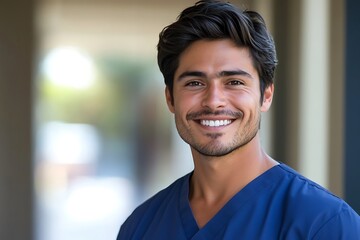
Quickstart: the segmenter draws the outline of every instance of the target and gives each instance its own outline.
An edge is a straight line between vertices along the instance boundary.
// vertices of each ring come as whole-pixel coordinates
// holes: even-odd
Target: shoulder
[[[328,235],[332,240],[335,235],[340,237],[335,239],[355,239],[351,237],[360,236],[360,219],[358,214],[342,199],[318,184],[310,180],[284,164],[280,164],[280,168],[282,169],[283,179],[282,184],[287,188],[284,202],[286,211],[286,216],[288,220],[287,224],[291,225],[295,228],[308,228],[311,238],[318,239],[325,239],[324,234],[331,234],[333,235]],[[347,235],[350,238],[343,238],[339,236],[347,231]],[[316,236],[322,236],[324,237],[318,238]]]
[[[188,179],[189,174],[188,174],[180,178],[164,189],[160,191],[137,207],[121,226],[119,234],[117,239],[131,239],[137,232],[141,232],[141,228],[146,229],[156,215],[164,209],[171,205],[177,204],[178,199],[180,198],[180,194],[181,190],[185,183]]]
[[[138,215],[143,216],[143,214],[150,211],[154,211],[159,208],[159,206],[163,204],[165,200],[166,201],[170,201],[170,200],[175,198],[180,194],[181,188],[186,180],[187,179],[187,175],[185,176],[180,178],[164,189],[160,191],[150,198],[148,199],[134,210],[134,211],[130,216],[130,218],[134,216],[134,217]]]
[[[342,199],[332,193],[328,190],[316,183],[310,180],[291,168],[281,163],[280,167],[283,175],[283,179],[281,183],[286,188],[286,198],[289,204],[294,204],[294,210],[312,213],[318,213],[321,211],[329,212],[332,211],[339,211],[344,202]]]
[[[309,200],[330,201],[336,203],[334,204],[341,203],[342,199],[335,195],[325,188],[309,179],[305,177],[296,171],[285,164],[281,164],[279,167],[281,168],[283,176],[283,182],[288,185],[291,196],[298,198],[305,200],[303,201]]]

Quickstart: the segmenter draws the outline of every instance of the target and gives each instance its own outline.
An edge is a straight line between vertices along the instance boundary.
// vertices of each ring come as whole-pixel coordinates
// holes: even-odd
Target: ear
[[[262,104],[260,108],[261,112],[265,112],[268,111],[271,105],[273,97],[274,91],[274,84],[270,84],[265,90],[264,93],[263,100]]]
[[[165,91],[165,95],[168,108],[170,111],[170,112],[174,113],[174,105],[172,96],[169,88],[166,85]]]

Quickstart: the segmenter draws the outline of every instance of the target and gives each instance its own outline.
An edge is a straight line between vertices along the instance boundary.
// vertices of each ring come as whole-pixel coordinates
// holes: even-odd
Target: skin
[[[166,98],[169,109],[174,115],[177,129],[182,139],[190,145],[194,163],[194,172],[190,181],[190,190],[189,201],[195,218],[200,228],[204,226],[232,197],[251,181],[278,163],[268,156],[261,147],[258,130],[261,116],[261,112],[265,112],[270,108],[273,96],[274,86],[270,85],[264,92],[264,100],[260,104],[260,81],[248,48],[239,48],[229,39],[222,40],[200,40],[193,43],[181,54],[178,67],[175,73],[173,91],[173,102],[168,87],[165,91]]]

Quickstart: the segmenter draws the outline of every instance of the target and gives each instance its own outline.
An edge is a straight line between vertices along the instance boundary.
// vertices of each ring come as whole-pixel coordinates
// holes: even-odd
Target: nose
[[[204,93],[204,95],[202,105],[204,107],[206,107],[212,110],[216,110],[220,108],[222,108],[226,106],[226,99],[225,95],[224,90],[221,85],[222,84],[216,83],[210,83],[206,89]]]

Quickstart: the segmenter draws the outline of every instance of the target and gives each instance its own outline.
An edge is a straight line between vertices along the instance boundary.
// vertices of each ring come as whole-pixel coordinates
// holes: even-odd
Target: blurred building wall
[[[32,82],[34,62],[34,54],[35,50],[34,45],[34,26],[33,22],[34,16],[33,10],[35,6],[33,1],[9,0],[2,0],[0,3],[0,239],[18,240],[21,239],[33,239],[33,214],[32,149],[33,145],[32,140],[33,83]]]

